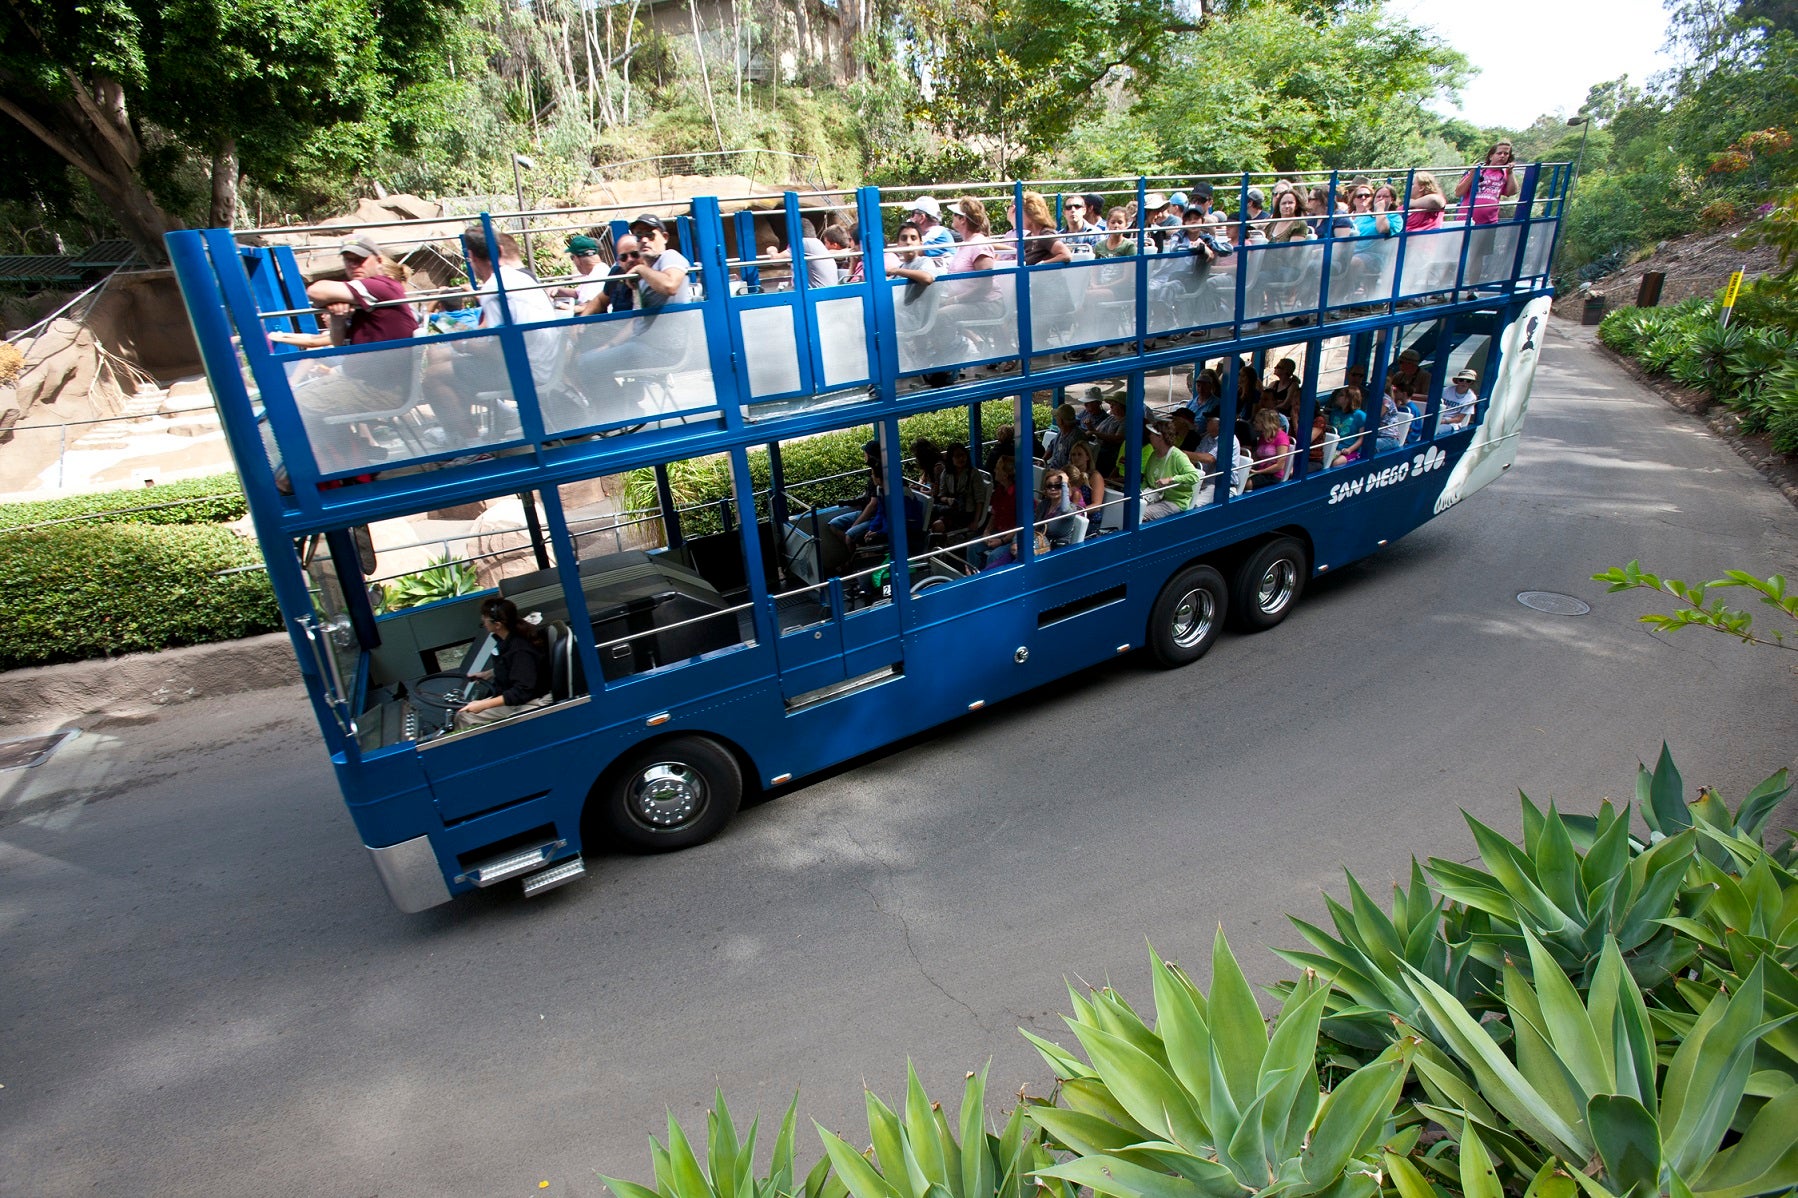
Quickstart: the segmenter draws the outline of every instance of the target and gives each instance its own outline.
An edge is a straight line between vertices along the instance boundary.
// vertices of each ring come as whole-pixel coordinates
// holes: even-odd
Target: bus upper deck
[[[388,251],[431,247],[478,282],[357,305],[431,308],[413,336],[345,342],[325,332],[303,251],[224,230],[172,233],[168,240],[280,603],[345,796],[391,896],[409,910],[515,876],[533,893],[580,875],[583,847],[602,837],[649,849],[696,843],[722,828],[746,788],[785,782],[1138,645],[1169,665],[1201,655],[1230,610],[1252,629],[1278,624],[1311,575],[1374,551],[1483,485],[1509,465],[1528,395],[1569,169],[1525,166],[1497,209],[1367,222],[1356,193],[1384,181],[1409,196],[1414,171],[1322,177],[1310,216],[1249,175],[1206,182],[1238,215],[1182,231],[1150,222],[1163,179],[787,194],[746,204],[702,196],[679,209],[482,214],[459,239],[411,222],[354,231]],[[358,529],[406,519],[425,524],[469,505],[510,512],[509,539],[474,536],[456,561],[475,585],[411,607],[385,592]],[[551,239],[582,236],[614,250],[634,224],[664,268],[630,311],[584,315],[555,308],[550,292],[589,281],[524,268]],[[487,623],[499,600],[530,616],[537,692],[496,722],[462,723],[456,709],[486,705],[473,684],[518,646]],[[961,195],[959,233],[934,266],[901,221],[939,205],[931,193]],[[1058,198],[1080,193],[1123,212],[1120,229],[1067,231]],[[859,444],[864,468],[846,470],[832,452]],[[1005,230],[979,240],[989,213],[1009,207]],[[1275,193],[1267,215],[1241,213],[1261,191]],[[481,324],[454,306],[478,298]]]

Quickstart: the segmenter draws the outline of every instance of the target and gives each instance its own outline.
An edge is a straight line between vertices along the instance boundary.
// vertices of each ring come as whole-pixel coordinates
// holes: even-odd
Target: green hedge
[[[165,525],[198,525],[223,523],[241,518],[248,510],[237,475],[225,473],[187,481],[20,503],[0,504],[0,531],[59,520],[84,519],[95,522]]]
[[[862,446],[873,437],[872,426],[865,425],[783,442],[780,450],[786,486],[808,502],[820,506],[852,501],[866,492]],[[714,456],[669,464],[670,486],[678,506],[685,508],[711,504],[731,495],[731,480],[725,456]],[[969,433],[968,408],[954,407],[915,415],[899,421],[901,440],[909,457],[912,444],[927,436],[941,448],[967,440]],[[654,473],[647,468],[632,472],[627,481],[626,500],[632,509],[647,510],[657,507]],[[991,400],[982,405],[982,429],[988,440],[1001,425],[1013,422],[1010,400]],[[713,512],[693,512],[683,518],[683,531],[691,536],[721,531],[721,524]],[[748,456],[755,491],[766,491],[771,475],[766,451],[752,450]],[[1035,406],[1033,420],[1039,429],[1047,426],[1051,410],[1045,405]],[[814,487],[801,484],[838,475],[846,476]],[[766,497],[758,499],[758,516],[767,518]]]
[[[1650,371],[1702,392],[1742,414],[1745,432],[1768,432],[1776,452],[1798,454],[1798,333],[1798,300],[1766,279],[1743,290],[1731,325],[1722,327],[1718,300],[1696,297],[1665,308],[1623,308],[1609,314],[1599,326],[1600,340]]]
[[[260,570],[220,576],[222,571],[261,563],[257,547],[223,528],[96,523],[0,534],[0,612],[0,670],[232,639],[278,629],[282,624],[266,574]]]

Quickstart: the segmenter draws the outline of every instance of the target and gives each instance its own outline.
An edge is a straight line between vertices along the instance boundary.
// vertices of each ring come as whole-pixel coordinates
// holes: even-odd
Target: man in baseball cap
[[[408,297],[404,283],[386,273],[381,246],[370,235],[358,234],[342,242],[339,253],[346,279],[320,279],[308,286],[308,298],[328,315],[333,344],[358,344],[411,337],[417,329],[417,315],[409,304],[401,303]]]
[[[923,255],[940,261],[946,258],[953,252],[956,240],[952,231],[940,223],[940,203],[932,196],[923,194],[914,201],[908,220],[918,228],[924,246]]]

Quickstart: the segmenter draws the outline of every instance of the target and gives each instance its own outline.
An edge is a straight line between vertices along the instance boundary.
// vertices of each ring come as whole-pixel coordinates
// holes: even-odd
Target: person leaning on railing
[[[606,418],[623,418],[629,398],[623,381],[633,370],[672,366],[686,355],[689,325],[660,316],[665,306],[692,303],[689,260],[670,245],[666,224],[654,213],[644,213],[632,220],[629,232],[639,240],[640,258],[620,271],[635,288],[635,308],[645,319],[636,334],[620,342],[583,353],[578,360],[575,377]]]

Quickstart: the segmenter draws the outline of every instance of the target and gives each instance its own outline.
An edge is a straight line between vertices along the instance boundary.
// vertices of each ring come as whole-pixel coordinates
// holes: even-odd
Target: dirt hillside
[[[1746,221],[1712,233],[1692,234],[1660,242],[1651,254],[1594,282],[1590,292],[1606,297],[1607,311],[1634,304],[1645,272],[1664,271],[1666,276],[1659,302],[1664,306],[1695,295],[1708,295],[1720,289],[1734,270],[1745,267],[1748,279],[1777,269],[1777,253],[1770,247],[1738,248],[1733,242],[1746,225]],[[1570,290],[1556,299],[1555,314],[1579,320],[1583,299],[1576,291]]]

